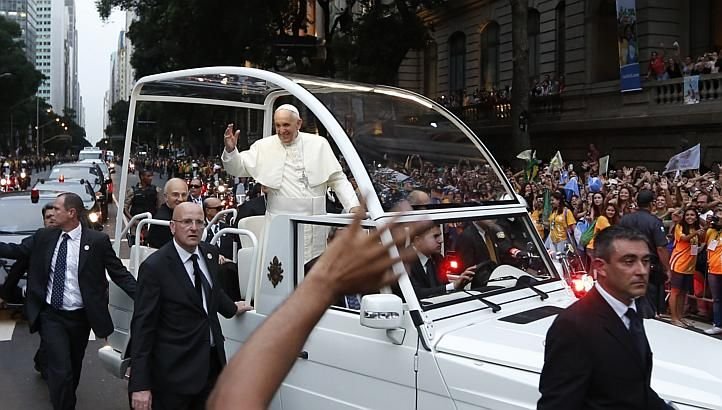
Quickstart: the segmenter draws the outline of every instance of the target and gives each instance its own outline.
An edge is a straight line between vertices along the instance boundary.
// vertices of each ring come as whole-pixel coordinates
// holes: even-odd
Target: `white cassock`
[[[299,132],[298,137],[290,144],[284,145],[276,134],[257,141],[248,150],[239,153],[236,149],[230,153],[224,150],[221,158],[225,169],[229,174],[241,177],[251,177],[267,188],[266,229],[274,215],[317,215],[326,213],[326,188],[332,188],[347,211],[360,204],[352,186],[344,173],[327,140],[318,135]],[[304,263],[321,254],[326,247],[326,239],[328,231],[327,227],[306,225],[304,229]]]

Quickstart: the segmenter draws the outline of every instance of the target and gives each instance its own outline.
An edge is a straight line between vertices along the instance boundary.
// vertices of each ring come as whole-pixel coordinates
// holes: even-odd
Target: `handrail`
[[[223,234],[233,234],[245,236],[249,238],[253,246],[252,261],[256,262],[258,255],[258,242],[254,233],[246,229],[232,228],[224,228],[219,231],[216,234],[212,239],[210,243],[211,245],[215,245]],[[251,274],[248,281],[246,296],[246,300],[251,300],[252,291],[255,288],[256,264],[255,262],[251,270]]]
[[[231,209],[226,209],[218,212],[210,222],[207,226],[211,226],[218,222],[220,218],[220,216],[225,215],[231,213],[233,214],[233,218],[234,220],[237,216],[237,209],[235,208],[229,208]]]
[[[152,214],[149,212],[140,213],[135,215],[129,220],[116,239],[118,245],[115,253],[119,253],[120,245],[120,241],[126,234],[135,221],[142,219],[148,218],[152,218]],[[115,242],[114,245],[115,248]]]
[[[140,238],[138,236],[142,229],[144,225],[148,225],[169,226],[171,221],[164,220],[148,219],[143,219],[137,224],[135,234],[136,238]],[[131,264],[136,270],[136,276],[139,268],[139,251],[132,255],[133,259]]]

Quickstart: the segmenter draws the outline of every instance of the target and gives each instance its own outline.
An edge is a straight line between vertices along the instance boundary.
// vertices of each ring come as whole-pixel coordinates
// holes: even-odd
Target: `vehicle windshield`
[[[36,185],[36,187],[41,194],[54,193],[59,194],[65,192],[75,193],[75,194],[79,195],[84,204],[86,209],[90,209],[94,204],[94,193],[91,187],[87,183],[81,184],[76,181],[69,181],[62,183],[56,183],[52,182],[43,184]]]
[[[92,174],[93,178],[89,182],[94,183],[95,177],[100,177],[97,169],[91,166],[74,166],[72,167],[54,167],[51,171],[48,178],[50,180],[58,180],[62,174],[65,179],[89,179]]]
[[[0,235],[4,234],[27,235],[33,234],[36,230],[43,227],[43,220],[41,210],[44,203],[36,204],[31,204],[29,196],[24,196],[16,198],[0,200],[0,209],[4,215],[13,217],[0,218]]]
[[[159,145],[156,154],[171,153],[177,157],[183,157],[189,152],[215,157],[223,143],[222,136],[226,125],[232,121],[241,131],[238,147],[244,149],[258,139],[274,133],[270,121],[263,116],[269,101],[276,107],[284,103],[293,103],[300,109],[303,122],[302,131],[316,133],[329,139],[342,164],[350,160],[341,156],[339,145],[349,139],[361,163],[368,174],[383,207],[388,210],[415,189],[427,191],[431,196],[431,207],[456,207],[464,205],[498,203],[518,203],[509,183],[479,139],[464,125],[439,104],[419,95],[397,88],[359,84],[297,75],[282,75],[278,83],[265,79],[279,74],[262,74],[257,70],[234,67],[210,67],[176,73],[174,77],[163,75],[153,76],[142,82],[136,114],[133,136],[149,142],[138,141],[141,151],[155,151],[154,143]],[[183,120],[164,124],[168,107],[184,105],[166,102],[151,104],[142,100],[162,101],[162,97],[173,97],[177,101],[195,101],[194,107],[179,107],[171,113],[183,113]],[[322,103],[333,118],[316,106],[315,113],[300,101],[306,94],[297,90],[300,85]],[[328,126],[335,121],[344,131],[329,135]],[[156,139],[158,134],[171,135],[169,139]],[[166,128],[165,132],[157,132],[159,128]],[[184,130],[180,123],[188,123]]]
[[[473,310],[486,305],[476,297],[483,298],[559,278],[552,266],[526,214],[505,215],[471,219],[437,220],[426,232],[409,239],[410,246],[414,248],[418,257],[407,265],[407,272],[423,309],[429,311],[459,305]],[[467,268],[474,272],[473,280],[466,289],[447,291],[446,284],[453,283]],[[434,316],[443,316],[443,313],[435,312]]]

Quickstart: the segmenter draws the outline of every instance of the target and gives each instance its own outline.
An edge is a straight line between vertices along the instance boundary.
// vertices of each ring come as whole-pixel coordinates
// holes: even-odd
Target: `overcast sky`
[[[88,140],[93,144],[103,137],[103,106],[104,94],[109,87],[110,65],[110,54],[116,50],[120,31],[124,29],[125,19],[125,12],[115,11],[105,23],[101,20],[96,9],[94,0],[76,0],[76,20],[79,46],[78,55],[78,71],[81,93],[85,110],[85,128]]]

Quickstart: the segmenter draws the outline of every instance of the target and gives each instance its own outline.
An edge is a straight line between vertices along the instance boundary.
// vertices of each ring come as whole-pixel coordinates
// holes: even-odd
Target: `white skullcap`
[[[280,106],[274,111],[277,112],[282,110],[289,111],[293,113],[294,113],[297,118],[300,118],[300,114],[298,109],[293,105],[289,104],[284,104]]]

